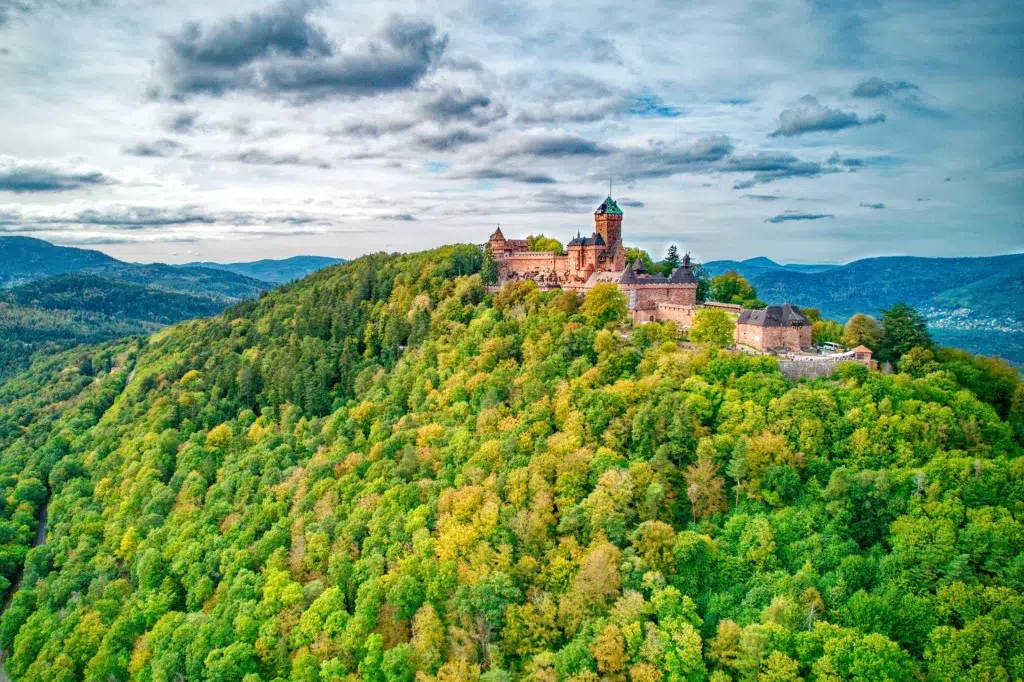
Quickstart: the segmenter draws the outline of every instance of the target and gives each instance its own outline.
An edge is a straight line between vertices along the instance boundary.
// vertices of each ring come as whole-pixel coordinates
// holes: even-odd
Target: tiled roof
[[[602,236],[598,233],[594,233],[591,237],[582,237],[578,235],[569,242],[566,246],[590,246],[594,245],[601,246],[605,246],[606,244]]]
[[[595,215],[600,215],[604,214],[613,215],[622,215],[623,213],[613,198],[608,196],[595,212]]]
[[[670,282],[676,284],[697,284],[697,280],[693,274],[691,268],[687,265],[682,265],[674,271],[669,279]]]
[[[799,308],[790,304],[769,306],[763,310],[756,310],[744,309],[741,313],[737,323],[763,327],[778,327],[803,326],[811,324],[808,319]]]

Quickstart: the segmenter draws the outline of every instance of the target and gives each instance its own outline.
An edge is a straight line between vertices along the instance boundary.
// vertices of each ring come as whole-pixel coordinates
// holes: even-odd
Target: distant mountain
[[[783,265],[765,257],[757,257],[741,261],[727,260],[711,261],[703,265],[711,276],[717,276],[733,269],[749,281],[755,277],[768,272],[783,270],[795,272],[820,272],[832,269],[837,265],[815,264],[793,264]]]
[[[98,251],[58,246],[42,240],[25,237],[0,237],[0,288],[6,288],[68,273],[86,273],[149,286],[162,291],[192,294],[228,303],[255,297],[272,286],[263,281],[229,271],[203,267],[179,267],[162,264],[137,264],[120,261]]]
[[[101,269],[121,262],[96,250],[57,246],[45,241],[28,237],[12,236],[0,237],[0,288],[37,280],[56,275],[92,269]]]
[[[41,350],[53,352],[82,343],[94,343],[127,335],[153,332],[163,326],[188,319],[219,314],[228,304],[225,300],[161,290],[150,286],[84,273],[71,273],[59,275],[0,291],[0,380],[27,366],[30,355]]]
[[[195,262],[186,264],[181,267],[201,267],[228,271],[256,279],[277,284],[282,284],[301,279],[314,272],[328,266],[346,263],[345,259],[334,258],[321,256],[297,256],[285,259],[267,259],[250,262],[227,263],[203,262]]]
[[[820,308],[824,316],[843,321],[859,311],[878,316],[880,311],[902,301],[917,307],[927,318],[937,340],[945,344],[959,346],[977,353],[998,354],[1020,365],[1024,365],[1024,347],[1020,341],[1024,327],[1024,253],[992,257],[974,258],[881,257],[860,260],[839,266],[781,266],[766,258],[743,261],[714,261],[704,265],[713,276],[734,268],[755,286],[761,299],[771,303],[788,302],[803,306]]]

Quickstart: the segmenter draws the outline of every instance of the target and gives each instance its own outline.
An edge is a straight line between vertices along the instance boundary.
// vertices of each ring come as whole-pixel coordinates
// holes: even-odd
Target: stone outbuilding
[[[777,349],[798,350],[812,346],[812,324],[799,308],[790,304],[767,306],[764,310],[755,310],[745,309],[740,313],[735,332],[735,342],[763,351]]]

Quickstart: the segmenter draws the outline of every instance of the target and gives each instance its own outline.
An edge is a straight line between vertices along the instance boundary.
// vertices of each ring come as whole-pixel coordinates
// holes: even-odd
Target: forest
[[[894,372],[873,372],[849,362],[832,378],[787,382],[771,357],[740,355],[710,343],[683,345],[670,323],[624,327],[625,299],[597,286],[585,299],[519,282],[487,294],[478,247],[454,246],[416,254],[376,254],[324,270],[211,318],[185,322],[154,333],[36,358],[29,369],[0,386],[0,568],[5,588],[24,575],[0,621],[4,670],[14,680],[485,682],[571,682],[1015,680],[1024,679],[1024,385],[1006,363],[931,346],[912,310],[897,309],[890,326],[922,346],[884,341]],[[42,504],[48,504],[47,541],[31,548]]]

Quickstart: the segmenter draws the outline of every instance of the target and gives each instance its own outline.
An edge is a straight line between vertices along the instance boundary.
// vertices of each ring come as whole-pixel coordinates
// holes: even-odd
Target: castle
[[[696,305],[697,281],[692,271],[688,253],[681,266],[668,277],[648,274],[641,259],[628,264],[621,234],[623,212],[610,195],[595,211],[595,231],[587,238],[579,234],[566,245],[566,256],[551,252],[533,252],[528,250],[527,240],[506,239],[499,228],[491,235],[488,245],[498,267],[499,284],[510,281],[533,280],[543,289],[558,288],[584,293],[598,283],[616,283],[627,296],[630,311],[635,321],[675,320],[683,328],[688,328]]]
[[[614,283],[626,294],[631,317],[635,322],[674,321],[682,330],[690,327],[697,309],[697,279],[693,273],[689,254],[685,255],[681,265],[667,277],[650,274],[639,257],[628,264],[622,238],[623,211],[609,195],[594,213],[595,231],[587,238],[579,234],[566,245],[566,256],[550,251],[542,252],[530,251],[527,239],[505,239],[500,227],[490,236],[488,247],[498,269],[498,283],[531,280],[544,290],[558,288],[583,294],[598,283]],[[762,350],[781,348],[796,350],[811,345],[811,323],[795,305],[772,306],[764,311],[746,311],[737,306],[710,303],[705,306],[724,308],[739,315],[735,336],[737,342]]]

